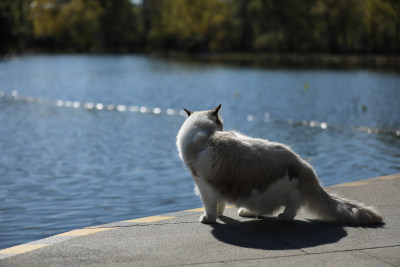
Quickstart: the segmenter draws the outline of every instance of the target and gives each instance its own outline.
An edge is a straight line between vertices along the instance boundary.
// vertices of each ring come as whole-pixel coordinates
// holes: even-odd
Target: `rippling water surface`
[[[246,134],[288,144],[315,167],[323,184],[328,185],[381,175],[400,172],[400,76],[395,73],[361,70],[312,70],[260,69],[249,67],[175,62],[141,56],[90,56],[52,55],[48,56],[28,56],[0,62],[0,248],[27,242],[81,227],[182,210],[201,206],[201,201],[194,195],[192,179],[179,160],[175,146],[175,137],[184,119],[180,111],[182,107],[195,110],[212,108],[221,103],[225,129],[236,129]]]

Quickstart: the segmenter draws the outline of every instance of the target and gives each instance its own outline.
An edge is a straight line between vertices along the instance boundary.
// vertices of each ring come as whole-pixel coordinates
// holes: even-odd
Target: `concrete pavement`
[[[277,266],[400,266],[400,174],[381,177],[327,187],[329,191],[376,207],[384,217],[385,225],[370,227],[353,227],[311,220],[308,214],[300,213],[293,222],[280,222],[275,217],[256,219],[238,217],[236,208],[228,208],[216,224],[206,225],[198,222],[202,208],[96,226],[80,229],[26,244],[6,249],[0,250],[0,266],[165,266],[188,265],[213,266],[258,266],[262,265]]]

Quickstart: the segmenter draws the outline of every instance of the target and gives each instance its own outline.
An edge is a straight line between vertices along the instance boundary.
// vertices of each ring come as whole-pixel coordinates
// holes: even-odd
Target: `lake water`
[[[246,134],[288,144],[315,167],[324,185],[328,185],[399,172],[400,168],[400,77],[397,73],[363,70],[315,70],[262,69],[249,66],[180,62],[135,55],[108,56],[62,55],[23,56],[0,62],[0,249],[78,228],[199,207],[202,201],[193,193],[193,181],[178,157],[175,146],[175,137],[185,117],[180,112],[183,107],[193,110],[211,109],[221,102],[225,129],[236,129]]]

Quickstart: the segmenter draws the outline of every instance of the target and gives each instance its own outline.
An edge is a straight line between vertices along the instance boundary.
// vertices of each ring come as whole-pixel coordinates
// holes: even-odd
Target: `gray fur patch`
[[[213,152],[212,167],[212,177],[204,177],[209,183],[227,199],[234,200],[240,197],[245,197],[250,195],[253,189],[264,191],[273,183],[282,178],[288,175],[292,178],[298,177],[299,168],[301,168],[301,159],[288,147],[281,144],[270,142],[265,140],[247,137],[235,132],[224,132],[216,131],[209,139],[208,143]]]

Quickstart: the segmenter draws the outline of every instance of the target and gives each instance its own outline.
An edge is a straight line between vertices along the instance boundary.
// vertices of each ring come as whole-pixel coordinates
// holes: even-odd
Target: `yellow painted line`
[[[185,211],[192,212],[204,212],[205,210],[203,206],[202,208],[198,208],[187,210]],[[234,206],[226,206],[225,209],[230,209],[236,207]]]
[[[348,187],[359,186],[368,184],[368,182],[362,181],[358,181],[356,182],[344,183],[342,184],[334,185],[331,187]]]
[[[203,208],[198,208],[194,209],[187,210],[185,211],[192,212],[203,212],[206,210]]]
[[[99,232],[111,230],[116,228],[83,228],[85,229],[80,229],[74,230],[64,233],[55,236],[82,236],[91,234]]]
[[[149,216],[151,217],[147,217],[135,219],[123,221],[124,222],[130,222],[143,223],[147,223],[160,221],[164,220],[173,219],[177,217],[158,216]]]
[[[371,181],[384,180],[389,180],[400,179],[400,174],[393,174],[395,175],[390,175],[373,178],[368,179],[359,181],[346,183],[334,185],[330,187],[349,187],[366,185],[370,184]]]
[[[400,174],[396,174],[394,175],[382,176],[380,177],[370,179],[372,180],[387,180],[400,179]]]
[[[23,244],[21,245],[20,245],[4,249],[0,250],[0,254],[20,254],[38,249],[49,246],[51,244]]]

